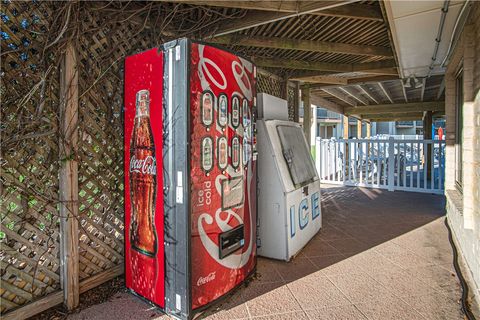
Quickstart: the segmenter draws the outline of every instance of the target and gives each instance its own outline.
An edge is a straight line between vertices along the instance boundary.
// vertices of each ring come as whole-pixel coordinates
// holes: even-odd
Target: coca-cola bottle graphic
[[[136,95],[136,114],[130,149],[130,182],[131,192],[132,214],[130,233],[132,248],[148,256],[155,256],[157,249],[157,239],[154,224],[154,216],[156,192],[156,171],[155,148],[150,122],[149,109],[149,90],[139,90]]]
[[[138,293],[150,299],[153,298],[157,272],[156,268],[157,238],[154,222],[154,216],[156,196],[156,169],[155,148],[150,121],[149,106],[150,102],[148,90],[139,90],[136,95],[136,112],[132,137],[130,147],[130,166],[129,170],[130,176],[131,215],[130,234],[131,254],[131,260],[133,283],[134,287]]]

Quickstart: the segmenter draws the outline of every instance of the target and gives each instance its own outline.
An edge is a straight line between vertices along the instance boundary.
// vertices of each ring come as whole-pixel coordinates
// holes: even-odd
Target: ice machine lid
[[[281,120],[288,121],[288,105],[286,100],[264,93],[257,93],[257,102],[258,110],[257,108],[258,115],[258,119],[267,120]]]
[[[278,124],[276,128],[280,141],[283,157],[286,163],[293,185],[297,188],[304,186],[316,180],[317,179],[317,175],[314,163],[304,135],[301,127],[288,125]]]

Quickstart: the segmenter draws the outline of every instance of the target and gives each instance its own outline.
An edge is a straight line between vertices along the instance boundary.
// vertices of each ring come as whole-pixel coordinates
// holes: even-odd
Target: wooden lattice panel
[[[282,97],[282,82],[277,80],[273,77],[263,73],[258,73],[257,78],[257,92],[261,93],[265,93],[278,97]]]
[[[87,27],[80,38],[78,48],[80,64],[79,84],[81,93],[79,115],[80,119],[79,174],[79,199],[81,204],[79,208],[80,222],[79,236],[80,242],[80,281],[115,266],[123,264],[124,199],[123,150],[124,141],[123,132],[123,64],[126,56],[155,46],[147,40],[151,37],[138,25],[127,21],[118,25],[113,16],[111,25],[103,14],[87,8],[84,17]],[[95,25],[101,21],[102,25]]]
[[[46,295],[60,288],[59,262],[58,181],[58,122],[57,118],[59,85],[58,54],[44,49],[44,44],[50,40],[48,33],[54,4],[41,2],[18,2],[2,1],[1,14],[1,49],[2,53],[1,66],[1,142],[0,217],[1,221],[0,242],[0,264],[1,276],[0,293],[2,314]]]

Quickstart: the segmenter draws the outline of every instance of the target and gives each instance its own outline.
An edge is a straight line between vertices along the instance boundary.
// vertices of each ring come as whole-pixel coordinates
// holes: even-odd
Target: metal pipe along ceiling
[[[470,0],[466,0],[459,13],[455,22],[448,48],[447,52],[443,61],[442,62],[441,67],[444,67],[449,59],[453,49],[454,48],[459,37],[457,35],[457,29],[462,30],[465,23],[467,19],[468,13],[466,15],[466,9],[469,5],[470,4]],[[460,25],[460,29],[458,29],[459,27]]]
[[[448,13],[448,9],[450,1],[451,0],[445,0],[442,9],[441,8],[442,13],[438,30],[436,39],[435,40],[435,47],[431,60],[427,77],[430,77],[432,71],[434,67],[434,64],[437,58],[437,54],[439,49],[439,43],[440,45],[442,35],[447,13]]]

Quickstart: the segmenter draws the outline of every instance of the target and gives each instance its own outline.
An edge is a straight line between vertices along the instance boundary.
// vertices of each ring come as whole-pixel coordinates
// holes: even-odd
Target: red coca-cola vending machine
[[[256,68],[251,62],[232,53],[209,45],[185,39],[180,39],[126,58],[125,66],[125,263],[126,285],[132,292],[150,301],[177,318],[186,319],[226,294],[244,281],[254,271],[256,263],[256,148],[255,130],[256,96]]]

